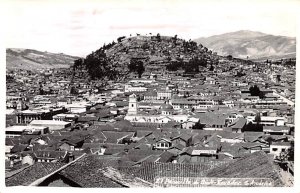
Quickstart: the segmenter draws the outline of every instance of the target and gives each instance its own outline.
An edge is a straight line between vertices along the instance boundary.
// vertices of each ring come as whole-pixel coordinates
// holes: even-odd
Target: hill
[[[75,62],[73,61],[77,59],[80,57],[71,56],[60,53],[59,54],[55,53],[36,51],[38,50],[26,49],[9,48],[7,49],[6,50],[6,68],[9,69],[23,69],[30,70],[48,68],[69,68]]]
[[[105,77],[109,79],[113,79],[117,77],[126,77],[133,73],[136,73],[140,75],[145,72],[148,73],[152,72],[157,73],[162,73],[167,70],[171,71],[182,70],[188,73],[196,73],[203,69],[205,70],[213,65],[217,65],[218,60],[218,56],[213,53],[212,51],[205,47],[197,45],[197,43],[191,40],[187,41],[179,38],[175,35],[174,37],[166,36],[161,36],[158,34],[155,36],[147,36],[123,37],[118,38],[118,42],[113,42],[103,46],[90,54],[83,60],[78,60],[75,64],[75,69],[80,69],[83,65],[92,78],[101,78]]]
[[[247,58],[247,55],[251,59],[267,59],[290,58],[296,58],[296,38],[292,37],[280,36],[271,35],[252,31],[243,30],[239,31],[203,38],[199,38],[194,40],[195,42],[200,43],[216,52],[220,55],[226,56],[229,55],[240,58]]]

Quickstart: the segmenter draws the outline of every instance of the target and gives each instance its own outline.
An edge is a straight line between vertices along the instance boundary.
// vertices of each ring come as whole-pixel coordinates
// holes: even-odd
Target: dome
[[[163,104],[161,107],[162,110],[173,110],[173,109],[172,105],[168,104]]]

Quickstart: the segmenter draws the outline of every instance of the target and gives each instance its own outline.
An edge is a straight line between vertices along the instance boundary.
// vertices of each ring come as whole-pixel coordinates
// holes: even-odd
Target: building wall
[[[279,156],[281,152],[286,151],[291,147],[289,146],[284,146],[274,145],[270,145],[270,154],[273,154],[275,156]]]

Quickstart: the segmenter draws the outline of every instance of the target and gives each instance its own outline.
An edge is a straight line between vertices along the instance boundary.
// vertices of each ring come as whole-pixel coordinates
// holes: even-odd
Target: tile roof
[[[136,162],[142,159],[152,155],[159,155],[163,152],[158,150],[154,151],[156,150],[146,149],[132,149],[130,150],[129,150],[127,155],[124,157],[126,157],[130,160],[134,162]]]
[[[109,157],[105,156],[89,155],[87,155],[73,163],[66,168],[59,172],[59,174],[60,174],[69,179],[70,179],[82,187],[88,188],[99,187],[107,188],[116,187],[124,187],[124,186],[105,176],[101,170],[102,169],[109,166],[117,167],[118,165],[118,158]]]
[[[121,152],[125,152],[124,151],[127,146],[122,144],[104,144],[104,148],[105,146],[106,148],[104,152],[104,155],[111,155],[116,154]]]
[[[225,125],[225,122],[226,116],[224,116],[224,115],[211,112],[206,112],[208,113],[197,113],[196,112],[195,117],[200,119],[200,123],[202,124],[211,125]]]
[[[122,138],[127,137],[133,137],[134,133],[135,132],[122,132],[108,131],[104,131],[102,132],[106,139],[105,143],[115,143],[115,144],[119,143]]]
[[[247,121],[245,118],[242,117],[240,118],[232,125],[230,125],[230,127],[235,128],[240,128],[241,129],[246,125]]]
[[[134,177],[133,175],[129,175],[124,172],[123,172],[112,167],[106,167],[103,169],[101,169],[101,171],[107,178],[112,179],[112,180],[121,184],[126,187],[133,188],[137,187],[140,188],[145,187],[143,188],[152,187],[154,185],[140,178]]]
[[[217,131],[216,134],[222,138],[231,139],[244,139],[244,133],[235,133],[223,131]]]
[[[54,163],[46,163],[38,162],[10,177],[6,178],[5,177],[5,182],[6,186],[18,186],[23,185],[21,186],[26,186],[30,184],[36,180],[49,174],[55,171],[64,165],[63,163],[58,163],[60,162]]]
[[[190,139],[192,139],[192,135],[185,133],[182,134],[176,137],[171,139],[172,142],[173,140],[178,138],[181,139],[186,142]]]
[[[24,151],[26,151],[26,148],[27,150],[29,146],[27,145],[21,144],[17,144],[19,145],[14,145],[12,149],[9,151],[12,153],[16,153]]]
[[[281,177],[278,172],[273,162],[264,152],[260,151],[245,156],[235,161],[228,165],[212,169],[208,172],[206,176],[208,177],[231,178],[270,178],[274,180],[274,186],[283,186],[284,184]]]
[[[253,132],[245,131],[244,134],[244,138],[246,142],[252,142],[258,139],[263,136],[263,132]]]
[[[79,117],[77,121],[79,122],[83,122],[98,121],[99,119],[98,115],[97,117],[91,116],[82,116],[80,117]]]
[[[166,151],[164,152],[160,155],[159,156],[160,160],[159,158],[158,162],[166,163],[172,161],[172,159],[176,157],[173,153]]]
[[[151,183],[153,183],[155,178],[158,177],[201,177],[205,176],[208,170],[212,168],[217,167],[227,162],[214,162],[210,161],[212,162],[205,162],[194,164],[169,163],[151,163],[143,162],[139,169],[140,170],[135,171],[136,176],[141,178]]]

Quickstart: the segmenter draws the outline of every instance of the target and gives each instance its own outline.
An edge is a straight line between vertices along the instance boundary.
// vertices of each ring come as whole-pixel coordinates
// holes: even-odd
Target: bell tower
[[[137,98],[135,94],[133,94],[129,96],[129,103],[128,114],[131,115],[136,115],[138,110]]]

